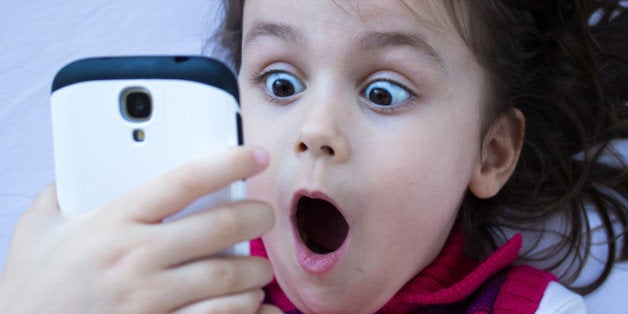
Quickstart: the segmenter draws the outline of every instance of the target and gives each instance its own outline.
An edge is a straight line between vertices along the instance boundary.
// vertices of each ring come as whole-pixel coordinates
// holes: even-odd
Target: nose
[[[343,128],[341,124],[344,119],[338,115],[338,112],[333,113],[325,107],[325,104],[313,104],[318,107],[307,111],[298,129],[297,140],[295,147],[295,152],[299,155],[311,154],[314,158],[328,158],[334,162],[343,162],[350,156],[350,146],[346,135],[342,130]]]

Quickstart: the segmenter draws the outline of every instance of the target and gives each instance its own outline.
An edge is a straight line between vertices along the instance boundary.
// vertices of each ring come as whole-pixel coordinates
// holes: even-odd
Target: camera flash
[[[135,129],[134,131],[133,129],[133,139],[137,142],[143,142],[145,139],[145,133],[143,130],[139,129]]]

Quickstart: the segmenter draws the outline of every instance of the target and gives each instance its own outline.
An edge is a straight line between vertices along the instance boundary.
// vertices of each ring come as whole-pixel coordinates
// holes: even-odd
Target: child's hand
[[[243,313],[270,309],[259,305],[263,293],[260,288],[272,280],[271,266],[267,260],[255,257],[206,257],[237,242],[257,237],[271,229],[273,224],[273,210],[263,203],[252,201],[237,202],[168,223],[160,223],[163,218],[175,213],[197,198],[227,185],[236,180],[252,176],[266,167],[268,157],[264,151],[247,148],[237,148],[215,158],[189,164],[143,185],[100,210],[73,216],[64,216],[58,209],[54,185],[43,191],[17,224],[4,271],[0,280],[0,313],[157,313],[178,311],[185,312],[207,312],[211,310]]]

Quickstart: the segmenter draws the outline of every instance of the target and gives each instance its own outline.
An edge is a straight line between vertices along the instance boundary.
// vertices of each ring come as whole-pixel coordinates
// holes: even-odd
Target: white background
[[[0,269],[4,262],[14,224],[17,218],[30,204],[39,191],[54,180],[52,148],[48,99],[51,81],[56,71],[64,65],[78,58],[104,55],[173,54],[200,54],[215,24],[219,0],[162,0],[150,1],[128,0],[123,1],[97,0],[78,1],[74,0],[36,0],[32,1],[2,0],[0,4]],[[625,288],[628,281],[628,266],[624,263],[615,270],[613,275],[603,288],[586,297],[590,313],[628,313],[628,293]]]

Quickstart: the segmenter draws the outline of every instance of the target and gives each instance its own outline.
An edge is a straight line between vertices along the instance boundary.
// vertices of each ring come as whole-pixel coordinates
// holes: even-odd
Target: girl
[[[222,41],[238,71],[248,143],[268,148],[272,156],[269,169],[248,182],[252,197],[268,201],[275,210],[276,227],[262,238],[272,265],[278,283],[270,286],[269,300],[286,310],[298,309],[309,312],[363,311],[420,309],[425,304],[455,303],[448,310],[473,305],[487,287],[503,288],[492,304],[498,309],[511,299],[507,293],[517,293],[535,299],[538,295],[519,290],[541,287],[549,301],[553,285],[530,279],[546,275],[516,268],[506,274],[493,276],[475,296],[469,294],[480,285],[472,278],[503,270],[491,262],[510,264],[503,257],[512,241],[475,269],[462,256],[457,237],[464,235],[469,255],[482,259],[503,240],[498,232],[507,226],[516,230],[543,229],[547,218],[558,215],[573,227],[546,257],[556,256],[556,267],[575,257],[585,259],[590,242],[584,207],[585,200],[595,203],[611,242],[605,272],[596,282],[575,289],[587,293],[602,281],[613,262],[616,234],[613,221],[626,230],[627,207],[612,196],[626,196],[625,165],[612,169],[598,160],[612,138],[625,138],[625,50],[604,46],[591,37],[590,31],[613,37],[611,24],[622,24],[625,38],[626,16],[603,18],[591,31],[585,21],[594,4],[589,2],[481,1],[395,1],[326,1],[311,3],[288,1],[232,1],[227,5],[225,28]],[[600,66],[609,74],[624,80],[609,80],[597,71]],[[607,72],[613,63],[621,66],[618,74]],[[566,271],[576,277],[582,264]],[[445,274],[438,274],[433,267],[449,268]],[[577,248],[583,243],[585,248],[583,258]],[[435,279],[440,285],[424,284]],[[608,13],[618,6],[607,5]]]
[[[481,311],[580,311],[583,299],[558,284],[552,274],[525,266],[512,266],[521,248],[521,235],[506,239],[507,229],[560,233],[564,236],[548,250],[521,258],[550,260],[546,267],[564,273],[563,282],[569,286],[582,268],[590,248],[592,232],[585,205],[591,203],[609,242],[605,270],[597,280],[575,289],[586,293],[603,282],[617,257],[625,260],[628,254],[620,239],[627,227],[625,164],[612,148],[611,141],[626,138],[626,52],[619,37],[626,34],[626,15],[618,4],[577,1],[339,1],[251,0],[227,2],[224,29],[219,38],[239,74],[246,143],[263,149],[239,148],[213,160],[194,163],[142,186],[100,211],[75,217],[61,217],[56,209],[53,188],[45,190],[19,224],[0,284],[0,311],[21,310],[120,312],[221,311],[276,311],[270,306],[259,307],[260,288],[271,281],[271,267],[265,259],[253,257],[200,258],[240,240],[264,235],[253,243],[254,254],[268,256],[275,279],[265,288],[266,300],[286,311],[318,312]],[[251,200],[165,224],[158,222],[194,199],[236,179],[246,177]],[[602,7],[594,27],[586,26],[595,4]],[[555,217],[567,222],[566,230],[545,223]]]

